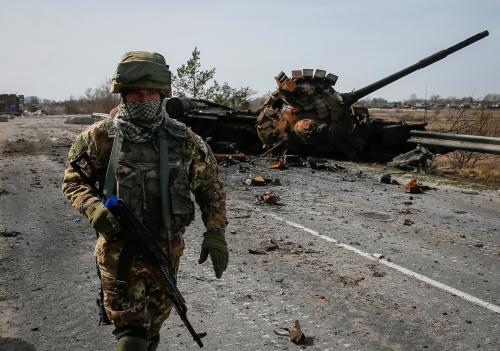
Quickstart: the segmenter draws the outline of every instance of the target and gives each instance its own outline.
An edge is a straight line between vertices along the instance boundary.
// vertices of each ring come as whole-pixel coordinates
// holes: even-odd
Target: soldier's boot
[[[156,351],[157,347],[158,347],[160,338],[159,334],[157,334],[149,340],[149,346],[148,351]]]
[[[123,335],[118,339],[117,346],[117,351],[148,351],[148,341],[144,338],[139,336],[133,335]]]

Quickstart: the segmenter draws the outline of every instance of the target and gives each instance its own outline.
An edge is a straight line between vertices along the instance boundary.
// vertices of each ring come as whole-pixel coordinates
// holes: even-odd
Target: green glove
[[[199,261],[200,264],[206,261],[209,254],[211,259],[215,273],[217,278],[221,278],[223,273],[226,269],[228,264],[229,256],[228,248],[226,242],[224,233],[224,229],[210,228],[203,234],[204,238],[202,243]]]
[[[108,240],[109,235],[117,234],[121,230],[120,225],[118,221],[112,213],[106,208],[102,202],[96,201],[88,206],[86,210],[86,214],[91,224],[96,231],[105,235]]]

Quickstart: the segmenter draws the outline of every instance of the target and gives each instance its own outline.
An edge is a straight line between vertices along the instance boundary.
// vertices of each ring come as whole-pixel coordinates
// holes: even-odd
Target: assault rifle
[[[168,257],[162,250],[158,242],[154,236],[149,230],[133,213],[123,201],[112,195],[105,198],[102,189],[102,185],[97,186],[97,172],[88,154],[84,151],[74,160],[69,163],[72,167],[87,183],[103,201],[105,205],[118,220],[124,232],[132,242],[137,254],[141,256],[151,267],[158,282],[164,288],[173,304],[179,316],[195,341],[201,349],[203,345],[201,338],[207,335],[204,333],[196,333],[191,324],[187,318],[187,310],[186,303],[181,293],[177,288],[175,279],[171,272],[171,266]],[[79,163],[83,160],[90,169],[91,175],[86,175]]]

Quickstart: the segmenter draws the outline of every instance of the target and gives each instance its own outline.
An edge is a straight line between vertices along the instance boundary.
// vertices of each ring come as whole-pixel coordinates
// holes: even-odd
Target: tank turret
[[[334,88],[338,77],[321,69],[311,69],[293,70],[290,78],[282,71],[275,77],[277,88],[261,107],[257,123],[257,133],[265,148],[270,148],[278,144],[285,145],[290,152],[296,152],[307,153],[311,151],[329,153],[338,152],[352,159],[358,152],[363,151],[368,141],[374,138],[374,134],[387,134],[392,141],[399,131],[394,128],[390,131],[380,129],[387,126],[382,126],[372,123],[369,117],[367,109],[353,106],[358,100],[391,83],[411,73],[428,66],[465,47],[489,35],[488,31],[483,31],[446,49],[429,56],[406,68],[356,91],[345,93],[339,93]],[[403,136],[395,139],[407,139]],[[410,134],[408,129],[405,134]]]

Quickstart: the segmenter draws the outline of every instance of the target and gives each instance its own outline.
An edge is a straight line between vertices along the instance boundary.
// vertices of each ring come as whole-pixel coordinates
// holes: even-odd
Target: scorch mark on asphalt
[[[264,214],[276,220],[284,223],[290,226],[304,231],[310,234],[337,245],[338,246],[353,252],[370,260],[376,261],[380,263],[396,270],[408,276],[412,277],[463,299],[497,313],[500,313],[500,306],[494,304],[483,300],[428,277],[410,270],[387,260],[374,257],[373,255],[358,249],[350,245],[342,243],[335,239],[322,234],[314,230],[292,221],[286,219],[271,212],[268,212],[239,201],[237,200],[233,200],[241,205]]]

